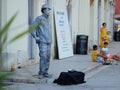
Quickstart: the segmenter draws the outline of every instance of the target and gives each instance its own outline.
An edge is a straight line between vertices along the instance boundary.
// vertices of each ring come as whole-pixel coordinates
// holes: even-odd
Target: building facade
[[[0,0],[0,28],[4,28],[3,27],[10,18],[12,16],[17,12],[18,14],[15,20],[10,28],[9,32],[7,33],[8,39],[7,38],[8,41],[13,37],[23,31],[27,29],[35,18],[36,16],[41,15],[41,7],[44,3],[48,3],[50,6],[52,10],[51,11],[51,18],[53,39],[52,49],[53,53],[52,54],[52,58],[57,58],[57,53],[58,51],[56,41],[55,25],[54,10],[57,9],[63,9],[67,10],[68,16],[69,25],[70,29],[71,37],[73,48],[74,54],[76,50],[76,36],[79,35],[86,35],[89,37],[88,42],[88,50],[91,49],[92,45],[95,44],[99,45],[99,40],[101,24],[104,22],[108,23],[107,24],[107,27],[109,31],[113,32],[113,19],[114,9],[113,0],[60,0],[62,1],[54,0]],[[36,63],[39,61],[38,50],[38,48],[30,34],[27,34],[27,35],[23,37],[15,42],[6,46],[3,52],[3,55],[5,55],[7,60],[4,66],[9,70],[12,68],[10,67],[18,68],[18,66],[24,66]],[[111,36],[112,38],[112,33]]]

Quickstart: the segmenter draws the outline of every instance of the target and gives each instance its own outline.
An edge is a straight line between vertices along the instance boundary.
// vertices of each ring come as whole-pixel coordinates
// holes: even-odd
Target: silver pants
[[[38,43],[39,51],[40,60],[39,63],[39,75],[49,74],[48,73],[48,71],[51,57],[51,44],[42,43]]]

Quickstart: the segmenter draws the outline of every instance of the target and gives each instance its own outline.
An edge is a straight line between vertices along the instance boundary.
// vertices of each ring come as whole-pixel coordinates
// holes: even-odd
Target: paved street
[[[100,72],[93,76],[89,79],[88,78],[86,85],[89,87],[87,88],[91,88],[87,90],[120,90],[120,62],[117,62],[117,64],[114,64],[108,67],[104,70],[100,71]]]
[[[9,89],[6,90],[10,90],[10,88],[12,88],[11,90],[14,90],[12,89],[16,90],[49,90],[47,89],[52,90],[120,90],[120,69],[119,71],[120,67],[120,62],[116,62],[118,63],[113,63],[113,65],[106,66],[100,67],[87,74],[86,75],[86,81],[88,81],[84,84],[75,85],[67,86],[62,86],[55,84],[54,84],[51,82],[50,82],[46,84],[33,84],[17,83],[12,83],[14,84],[9,86],[5,87]]]

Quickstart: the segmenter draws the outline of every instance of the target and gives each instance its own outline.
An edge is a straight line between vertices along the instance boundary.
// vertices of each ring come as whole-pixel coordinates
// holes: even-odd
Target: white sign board
[[[55,12],[55,21],[56,27],[57,41],[58,47],[59,59],[65,58],[68,57],[73,56],[73,51],[71,39],[69,26],[68,23],[67,11],[65,10],[56,9]]]

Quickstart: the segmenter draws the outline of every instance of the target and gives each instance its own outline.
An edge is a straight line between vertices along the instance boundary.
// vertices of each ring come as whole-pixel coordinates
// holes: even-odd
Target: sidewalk
[[[59,60],[52,60],[50,64],[49,73],[53,74],[53,77],[50,79],[45,79],[47,78],[42,79],[38,79],[37,76],[38,72],[39,64],[35,64],[30,66],[22,67],[21,69],[17,69],[15,72],[15,74],[7,79],[7,81],[13,82],[28,83],[46,83],[50,81],[51,83],[54,79],[58,78],[59,74],[64,71],[68,71],[70,69],[81,71],[87,73],[92,70],[98,67],[103,66],[102,64],[96,62],[92,62],[91,57],[91,52],[90,52],[86,55],[75,55],[71,57],[65,59]],[[112,53],[116,54],[116,53],[120,55],[120,50],[119,45],[120,47],[120,42],[111,42],[109,46],[109,50],[111,54]]]

